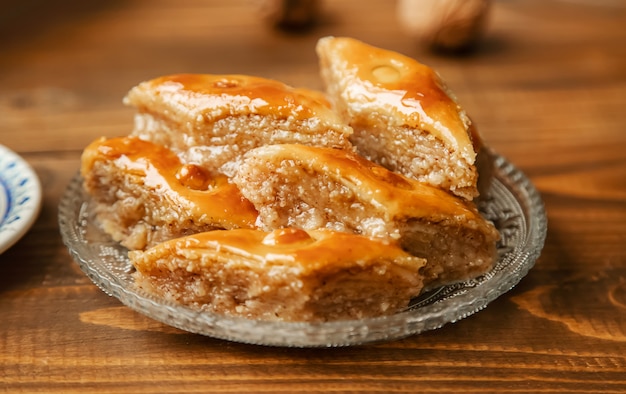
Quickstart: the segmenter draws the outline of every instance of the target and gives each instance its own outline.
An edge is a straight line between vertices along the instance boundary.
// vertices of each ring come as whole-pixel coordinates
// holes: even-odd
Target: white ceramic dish
[[[83,271],[105,292],[135,310],[163,323],[191,332],[234,341],[266,345],[308,347],[357,345],[370,342],[396,339],[438,328],[445,324],[464,318],[484,308],[487,304],[512,288],[523,278],[534,264],[543,246],[547,227],[545,212],[540,196],[526,177],[504,158],[495,155],[495,179],[490,188],[489,197],[479,204],[484,215],[494,222],[503,237],[498,246],[499,260],[490,272],[476,279],[436,289],[413,300],[406,309],[393,315],[384,317],[322,323],[300,323],[253,320],[216,314],[187,307],[148,294],[135,287],[132,277],[133,268],[127,257],[127,251],[98,228],[89,217],[90,200],[82,191],[81,178],[77,175],[71,182],[59,206],[59,224],[64,241]]]
[[[41,188],[38,177],[29,164],[13,151],[4,146],[0,145],[0,255],[23,237],[36,220],[40,209],[42,196]]]

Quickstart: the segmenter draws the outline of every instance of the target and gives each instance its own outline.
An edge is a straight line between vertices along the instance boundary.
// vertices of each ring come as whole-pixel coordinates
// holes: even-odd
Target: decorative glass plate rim
[[[520,208],[522,215],[506,215],[495,223],[504,238],[513,239],[513,245],[499,246],[499,258],[495,268],[481,277],[432,290],[412,302],[410,307],[393,315],[366,319],[308,323],[254,320],[202,311],[171,302],[146,293],[129,283],[128,277],[132,268],[126,257],[123,262],[112,262],[118,265],[115,272],[89,256],[97,251],[81,237],[88,223],[85,212],[89,200],[82,190],[80,174],[76,175],[69,184],[59,204],[59,225],[63,240],[73,258],[89,278],[102,290],[109,295],[117,298],[128,307],[153,319],[182,330],[236,342],[264,345],[294,347],[329,347],[354,345],[398,339],[441,327],[469,316],[483,309],[491,302],[514,287],[534,265],[542,250],[547,230],[547,219],[543,203],[538,192],[526,176],[502,156],[491,152],[494,162],[494,180],[490,188],[503,193],[504,205]],[[108,254],[122,248],[112,240],[99,251],[99,257],[106,259]],[[500,203],[487,199],[480,210],[489,210],[490,205]],[[511,228],[505,228],[506,223],[513,223]]]
[[[35,222],[40,210],[42,198],[42,192],[39,180],[34,170],[22,157],[4,145],[0,145],[0,200],[0,246],[0,255],[20,240]]]

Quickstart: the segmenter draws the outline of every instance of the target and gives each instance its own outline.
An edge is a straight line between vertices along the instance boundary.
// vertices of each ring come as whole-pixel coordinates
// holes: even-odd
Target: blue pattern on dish
[[[41,199],[41,190],[37,176],[27,163],[18,155],[0,144],[0,253],[15,242],[32,224],[39,210]]]
[[[22,211],[29,208],[27,205],[31,198],[30,193],[32,180],[23,172],[21,167],[18,162],[11,158],[5,161],[4,156],[0,160],[0,181],[5,191],[7,206],[0,222],[0,228],[4,228],[5,225],[10,225],[16,221],[20,220]]]

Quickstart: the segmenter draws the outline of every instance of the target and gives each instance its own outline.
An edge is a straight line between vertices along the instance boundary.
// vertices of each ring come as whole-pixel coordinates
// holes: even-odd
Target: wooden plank
[[[0,143],[18,151],[35,168],[45,191],[41,215],[27,235],[0,257],[0,391],[33,393],[114,392],[460,392],[625,392],[626,388],[626,116],[626,16],[625,9],[533,0],[496,1],[485,42],[478,52],[458,58],[431,53],[403,32],[389,1],[325,1],[320,25],[303,34],[288,34],[267,27],[253,1],[182,1],[38,2],[33,0],[7,6],[0,32]],[[135,83],[162,74],[182,72],[245,73],[281,79],[294,85],[321,88],[314,46],[319,36],[348,35],[416,57],[439,70],[477,124],[487,144],[525,171],[543,195],[550,225],[545,247],[533,271],[515,288],[473,316],[437,330],[393,342],[337,349],[293,349],[244,345],[183,332],[140,315],[103,293],[82,273],[62,243],[57,221],[59,199],[79,167],[81,149],[96,137],[128,134],[132,125],[133,110],[122,105],[122,97]]]

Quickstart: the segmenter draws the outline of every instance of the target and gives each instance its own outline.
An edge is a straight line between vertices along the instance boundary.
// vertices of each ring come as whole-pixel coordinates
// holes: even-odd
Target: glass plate
[[[30,228],[34,223],[40,211],[42,196],[42,192],[39,180],[35,172],[25,160],[7,147],[0,145],[0,255],[19,240]]]
[[[151,318],[186,331],[238,342],[267,345],[300,347],[345,346],[397,339],[440,327],[468,316],[486,307],[488,303],[509,290],[523,278],[534,264],[543,247],[547,228],[547,221],[542,201],[537,191],[523,173],[502,157],[494,154],[495,176],[487,197],[478,204],[481,212],[497,226],[502,238],[498,245],[498,261],[491,271],[476,279],[435,289],[413,300],[406,309],[391,316],[354,320],[318,323],[264,321],[234,317],[202,311],[170,302],[142,291],[134,286],[132,275],[133,269],[127,257],[127,250],[112,240],[97,227],[89,217],[89,198],[83,193],[79,174],[74,177],[61,200],[59,208],[59,223],[63,239],[73,257],[90,279],[106,293],[117,298],[125,305]]]

